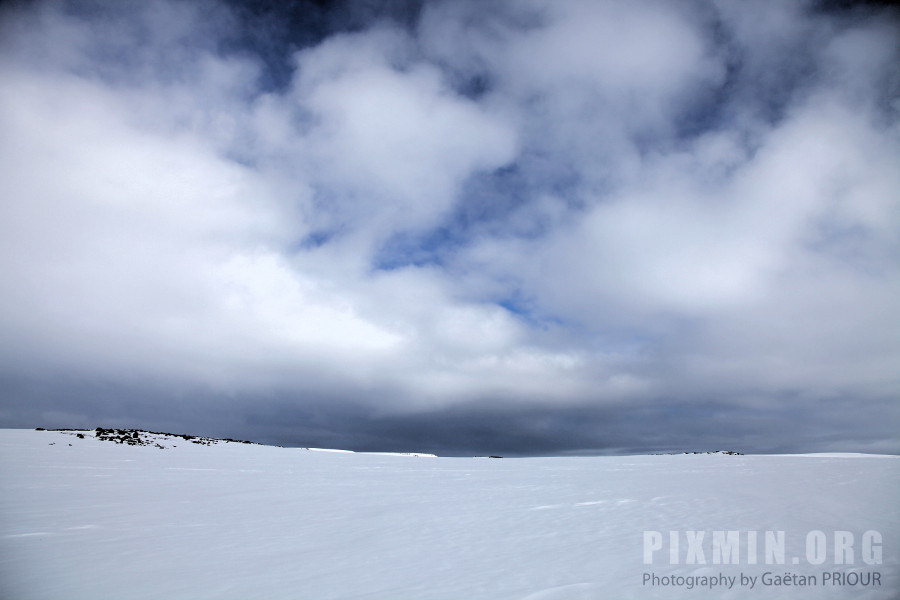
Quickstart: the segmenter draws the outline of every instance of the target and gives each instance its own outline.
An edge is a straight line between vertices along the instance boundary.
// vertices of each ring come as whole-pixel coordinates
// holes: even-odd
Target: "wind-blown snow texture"
[[[897,598],[900,458],[868,455],[760,456],[698,455],[511,459],[443,458],[323,452],[235,443],[195,444],[186,439],[142,434],[162,446],[133,446],[98,440],[93,432],[0,430],[0,585],[3,599],[132,599],[278,598],[453,599],[529,600],[625,598],[821,598],[888,599]],[[643,563],[643,531],[670,532],[733,530],[785,530],[787,565],[746,564],[743,536],[740,565],[713,565],[707,543],[704,564],[687,564],[669,565],[667,546],[649,566]],[[713,589],[642,585],[643,574],[760,576],[767,571],[819,576],[818,586]],[[790,564],[792,556],[804,557],[804,537],[813,530],[853,532],[856,540],[854,565],[835,565],[831,553],[822,565]],[[881,586],[822,586],[823,573],[880,572]],[[861,560],[860,536],[871,529],[882,534],[882,564],[868,565]]]

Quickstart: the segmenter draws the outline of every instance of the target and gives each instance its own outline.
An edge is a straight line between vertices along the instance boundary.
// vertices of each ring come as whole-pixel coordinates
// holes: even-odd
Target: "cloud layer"
[[[722,447],[747,451],[846,450],[896,452],[900,379],[900,30],[896,11],[807,3],[527,1],[515,2],[340,3],[330,7],[203,2],[26,3],[0,7],[0,298],[0,421],[7,426],[145,426],[254,437],[278,443],[465,453],[677,450]]]

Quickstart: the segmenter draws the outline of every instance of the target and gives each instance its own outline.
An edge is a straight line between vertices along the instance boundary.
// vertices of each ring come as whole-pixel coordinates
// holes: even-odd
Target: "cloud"
[[[288,8],[237,3],[14,4],[0,9],[0,181],[0,339],[0,417],[6,425],[147,425],[301,444],[471,452],[640,451],[729,444],[751,451],[872,448],[896,453],[895,423],[900,368],[900,259],[900,149],[897,14],[874,8],[846,11],[815,3],[764,3],[751,9],[735,2],[427,2],[407,12],[387,3]]]
[[[420,64],[407,65],[410,41],[402,31],[375,30],[360,34],[336,37],[297,56],[297,71],[292,98],[307,110],[315,123],[304,142],[310,145],[316,171],[327,176],[317,180],[324,189],[353,199],[346,209],[354,220],[372,220],[365,227],[387,228],[387,232],[435,227],[452,206],[463,182],[473,172],[495,170],[511,160],[515,152],[515,133],[506,123],[448,89],[436,67]]]

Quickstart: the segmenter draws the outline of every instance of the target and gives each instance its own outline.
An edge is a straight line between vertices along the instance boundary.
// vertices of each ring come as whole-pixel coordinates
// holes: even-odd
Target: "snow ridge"
[[[85,439],[91,437],[98,440],[133,446],[148,446],[164,449],[176,446],[175,442],[184,441],[203,446],[210,446],[222,443],[263,445],[256,442],[226,438],[218,438],[202,436],[149,431],[137,429],[104,428],[98,427],[94,430],[82,429],[48,429],[38,427],[35,431],[50,431],[74,436],[79,439]],[[371,452],[359,453],[351,450],[316,448],[309,447],[296,449],[320,452],[379,455],[386,456],[401,456],[437,458],[436,454],[412,452]]]

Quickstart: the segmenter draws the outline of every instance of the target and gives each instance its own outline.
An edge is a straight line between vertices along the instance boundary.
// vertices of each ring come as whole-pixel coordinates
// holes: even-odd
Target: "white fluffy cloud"
[[[293,71],[282,85],[265,85],[267,68],[250,47],[228,50],[228,36],[240,31],[238,13],[223,5],[168,2],[103,9],[42,3],[5,8],[0,17],[0,182],[0,338],[8,378],[24,372],[112,380],[134,378],[226,394],[249,416],[262,396],[290,397],[326,412],[329,405],[303,399],[330,389],[328,403],[366,405],[385,414],[421,414],[475,404],[485,410],[519,405],[560,411],[615,406],[653,411],[697,400],[775,411],[785,397],[819,398],[836,415],[847,414],[846,397],[873,415],[900,389],[900,288],[900,138],[895,14],[825,14],[810,4],[764,3],[749,10],[739,3],[532,1],[514,3],[426,2],[413,29],[385,21],[329,35],[285,58]]]

